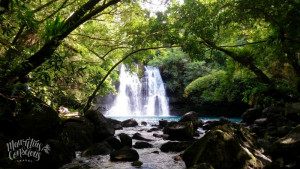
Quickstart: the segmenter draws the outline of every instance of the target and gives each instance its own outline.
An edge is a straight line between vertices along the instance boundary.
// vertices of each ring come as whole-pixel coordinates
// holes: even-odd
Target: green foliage
[[[300,88],[299,46],[299,18],[298,1],[258,0],[224,0],[220,1],[192,0],[187,0],[181,5],[172,1],[167,11],[157,13],[155,17],[150,17],[150,12],[142,9],[138,1],[123,1],[116,5],[111,6],[79,26],[66,37],[51,43],[60,43],[54,54],[30,73],[31,80],[27,81],[30,88],[29,92],[55,107],[61,104],[66,104],[64,100],[71,100],[82,105],[93,92],[98,84],[115,64],[132,52],[144,48],[175,45],[181,48],[144,51],[135,53],[123,62],[128,65],[135,63],[147,63],[160,68],[167,87],[168,93],[180,97],[184,94],[194,103],[217,102],[226,101],[230,102],[243,100],[253,106],[265,106],[281,102],[277,97],[271,96],[270,85],[261,79],[263,73],[274,85],[274,91],[298,97]],[[36,53],[52,40],[63,34],[65,23],[76,10],[83,6],[87,1],[79,1],[57,0],[52,3],[48,0],[38,1],[10,1],[9,10],[0,15],[0,74],[1,79],[14,70]],[[104,95],[116,90],[110,85],[118,80],[117,69],[109,75],[97,94]],[[14,94],[23,91],[21,84],[17,83],[10,86]]]
[[[225,74],[225,71],[219,70],[221,71],[216,71],[214,70],[208,75],[201,77],[200,77],[193,81],[187,86],[186,87],[184,91],[184,96],[187,97],[188,97],[191,92],[195,90],[201,90],[206,89],[212,86],[217,85],[218,82],[219,84],[222,78]],[[213,96],[214,95],[210,95],[208,91],[204,91],[202,95],[203,95],[204,98],[207,98],[213,100],[217,100],[212,98]]]
[[[64,20],[58,15],[57,15],[54,20],[47,20],[46,26],[45,27],[45,31],[42,35],[42,38],[46,38],[43,40],[49,41],[53,38],[55,37],[53,36],[57,36],[59,35],[58,32],[61,32],[61,34],[64,30]]]

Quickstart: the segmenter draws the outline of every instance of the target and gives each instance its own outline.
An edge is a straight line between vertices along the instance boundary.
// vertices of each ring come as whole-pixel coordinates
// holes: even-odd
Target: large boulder
[[[107,121],[113,126],[115,130],[122,130],[123,128],[121,124],[121,121],[115,120],[116,119],[107,118]]]
[[[90,146],[84,151],[83,150],[82,155],[83,157],[95,155],[107,155],[111,153],[113,149],[112,148],[106,141],[102,141],[104,142],[97,143]]]
[[[34,97],[30,97],[32,98],[27,98],[22,101],[21,104],[21,109],[20,113],[16,116],[18,127],[19,125],[18,133],[18,137],[21,139],[27,138],[29,137],[34,138],[39,140],[56,139],[61,131],[60,132],[61,125],[61,121],[59,117],[57,112],[45,103],[41,101],[41,100]]]
[[[137,141],[133,147],[137,149],[150,148],[154,147],[153,146],[153,145],[147,142],[139,141],[138,142]]]
[[[210,164],[204,163],[200,163],[202,164],[198,164],[191,167],[188,169],[214,169],[212,165]]]
[[[297,159],[300,155],[300,124],[293,129],[285,136],[278,140],[272,144],[270,152],[273,158],[283,158],[285,163],[290,163],[297,162],[298,164],[296,165],[300,165],[298,160]]]
[[[202,128],[205,130],[210,130],[215,127],[221,125],[233,123],[234,122],[232,122],[226,118],[224,117],[220,117],[220,120],[208,120],[204,122],[203,123]]]
[[[205,121],[203,124],[202,128],[205,130],[210,130],[214,127],[220,125],[221,125],[220,121],[216,120],[207,120],[209,121]]]
[[[118,150],[122,148],[123,146],[120,141],[120,140],[112,136],[112,137],[107,138],[106,141],[113,149]]]
[[[163,120],[159,120],[159,127],[163,128],[163,127],[167,126],[168,122],[169,121],[165,120],[161,119]]]
[[[168,134],[169,135],[168,139],[175,140],[189,140],[193,138],[194,132],[194,127],[192,122],[171,122],[167,124],[167,126],[163,129],[164,134]]]
[[[246,122],[248,124],[253,124],[255,120],[261,117],[262,115],[262,111],[259,109],[253,108],[251,108],[247,110],[246,111],[242,116],[242,120],[243,118],[242,122]]]
[[[63,165],[63,164],[70,163],[75,157],[75,151],[66,144],[61,142],[57,140],[50,139],[50,140],[45,141],[45,145],[49,144],[49,151],[48,153],[44,152],[41,155],[41,159],[35,164],[34,162],[32,168],[41,168],[50,169],[57,168]]]
[[[267,116],[267,129],[266,133],[268,136],[277,137],[282,137],[286,135],[292,128],[292,126],[296,126],[296,123],[288,119],[284,116],[282,114],[278,114],[268,113]]]
[[[168,142],[163,144],[160,149],[163,152],[180,152],[184,150],[192,144],[192,142],[188,142],[184,141],[186,142]]]
[[[85,113],[85,117],[91,121],[94,125],[95,126],[94,139],[96,142],[100,142],[111,136],[112,136],[115,134],[115,130],[113,125],[111,125],[103,115],[102,113],[94,110],[89,110]]]
[[[195,129],[200,126],[202,126],[203,122],[199,119],[199,117],[198,113],[194,112],[195,111],[191,111],[183,115],[179,121],[180,122],[187,122],[191,121],[193,124],[195,128]]]
[[[64,122],[63,129],[61,136],[64,141],[66,142],[76,150],[82,151],[88,148],[93,142],[93,134],[95,131],[94,125],[87,119],[83,117],[79,118],[69,119]]]
[[[269,114],[284,114],[285,110],[285,109],[284,107],[276,106],[271,106],[266,108],[262,111],[263,117],[265,117]]]
[[[211,165],[215,169],[231,169],[252,168],[256,169],[259,168],[263,168],[267,163],[268,165],[271,161],[262,154],[262,149],[258,145],[255,140],[251,135],[248,130],[241,126],[234,124],[227,124],[216,127],[210,131],[203,137],[198,140],[185,150],[182,156],[187,168],[195,165],[203,163],[207,163]]]
[[[14,99],[5,97],[5,96],[0,93],[0,133],[1,133],[5,136],[7,136],[13,138],[16,136],[17,132],[18,126],[16,122],[14,115],[13,117],[13,112],[15,112],[17,103],[16,102]]]
[[[300,123],[300,102],[296,103],[286,103],[285,108],[285,116],[291,120],[296,121],[294,122]]]
[[[128,135],[124,133],[121,133],[118,135],[121,141],[122,146],[132,147],[132,138]]]
[[[139,155],[136,150],[132,149],[128,147],[123,147],[122,149],[114,151],[110,154],[110,160],[113,161],[137,161],[139,159]]]
[[[123,127],[134,127],[138,126],[138,124],[136,120],[132,119],[127,119],[129,120],[122,121],[121,124]]]
[[[260,119],[256,119],[254,122],[254,124],[261,126],[266,126],[267,124],[267,118],[258,118]]]

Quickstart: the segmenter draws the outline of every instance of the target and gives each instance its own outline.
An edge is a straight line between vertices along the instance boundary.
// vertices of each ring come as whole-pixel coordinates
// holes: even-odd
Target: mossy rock
[[[277,158],[281,157],[286,161],[284,162],[289,162],[298,161],[296,160],[300,155],[300,124],[299,124],[285,136],[273,143],[273,144],[271,147],[271,153],[272,157]]]
[[[168,134],[169,136],[169,138],[167,139],[174,140],[189,140],[193,138],[194,134],[194,126],[192,122],[190,121],[188,122],[172,122],[168,123],[164,130],[163,129],[164,134]]]
[[[194,143],[189,147],[185,150],[182,156],[185,163],[187,167],[191,167],[198,164],[205,163],[209,164],[215,169],[237,169],[246,168],[250,166],[253,168],[263,168],[265,164],[270,162],[262,153],[261,155],[262,150],[258,146],[255,139],[254,140],[248,130],[243,127],[237,125],[231,124],[224,124],[226,125],[216,127],[209,132],[203,137]],[[266,160],[258,160],[264,158]]]

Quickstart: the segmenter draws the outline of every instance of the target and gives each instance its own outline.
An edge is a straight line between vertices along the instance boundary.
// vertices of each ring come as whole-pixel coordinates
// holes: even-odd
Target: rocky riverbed
[[[178,156],[181,154],[178,152],[162,152],[160,149],[163,144],[169,142],[169,140],[165,140],[160,137],[154,137],[159,135],[163,135],[163,130],[148,132],[155,127],[149,126],[138,126],[136,127],[128,127],[121,130],[116,130],[115,136],[117,136],[122,133],[124,133],[132,137],[137,133],[140,133],[143,138],[148,139],[147,143],[149,143],[154,146],[151,148],[134,149],[139,153],[139,161],[143,162],[141,169],[165,169],[169,168],[176,169],[182,169],[186,168],[184,163]],[[98,155],[87,157],[82,157],[79,151],[76,153],[76,157],[71,163],[64,165],[61,169],[75,169],[93,168],[97,169],[101,168],[114,169],[122,169],[137,168],[131,165],[132,162],[110,162],[110,155]],[[132,144],[134,145],[142,140],[132,139]]]
[[[165,168],[169,169],[184,168],[235,169],[248,168],[259,169],[263,168],[270,169],[284,168],[293,169],[299,169],[300,129],[300,103],[289,104],[285,107],[270,107],[263,109],[250,109],[245,112],[241,123],[234,123],[223,117],[216,121],[203,121],[198,118],[199,114],[195,112],[188,112],[177,122],[159,121],[159,126],[151,126],[145,122],[139,123],[133,119],[129,119],[122,122],[104,117],[101,112],[90,110],[83,116],[64,119],[60,119],[55,111],[40,101],[33,100],[41,109],[33,114],[29,113],[18,116],[17,121],[6,121],[8,126],[18,126],[18,128],[0,128],[4,134],[0,138],[0,164],[1,168],[41,169],[50,169],[59,168],[66,169],[109,168],[123,169],[134,168]],[[33,137],[49,147],[37,162],[32,163],[10,159],[6,145],[12,140]],[[31,109],[27,112],[33,112],[38,109],[24,103],[23,107]]]

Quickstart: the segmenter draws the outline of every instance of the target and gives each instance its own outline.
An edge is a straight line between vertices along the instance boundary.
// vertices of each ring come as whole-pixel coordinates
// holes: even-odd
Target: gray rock
[[[159,127],[165,127],[168,123],[168,121],[166,120],[159,120]]]
[[[264,116],[265,116],[270,113],[275,114],[283,114],[285,112],[285,108],[283,107],[275,106],[272,106],[265,108],[262,112]]]
[[[148,141],[152,141],[152,140],[144,138],[140,133],[135,133],[132,138],[132,139],[141,140]]]
[[[63,164],[70,163],[75,157],[75,151],[69,146],[68,145],[57,140],[50,139],[50,140],[45,141],[44,145],[48,144],[50,147],[50,149],[49,154],[45,153],[41,154],[41,159],[37,163],[33,163],[32,169],[33,168],[57,168],[63,165]]]
[[[289,119],[298,123],[300,123],[300,102],[296,103],[286,103],[285,108],[285,116]]]
[[[113,126],[115,130],[122,130],[123,128],[121,124],[121,121],[115,120],[116,119],[107,118],[107,121]]]
[[[227,124],[215,127],[204,135],[204,136],[187,148],[184,152],[182,156],[187,168],[204,163],[210,164],[214,169],[230,169],[253,168],[262,168],[267,165],[271,163],[271,160],[265,157],[262,153],[262,151],[255,140],[247,129],[241,126],[233,124]]]
[[[121,144],[124,146],[132,147],[132,138],[126,134],[124,133],[122,133],[118,135],[121,141]]]
[[[164,134],[168,134],[169,135],[168,139],[175,140],[189,140],[193,138],[194,132],[194,127],[192,122],[171,122],[163,129]]]
[[[120,150],[117,150],[111,153],[110,156],[110,160],[113,161],[137,161],[139,159],[139,155],[136,150],[132,149],[128,147],[124,147]]]
[[[83,157],[95,155],[106,155],[111,153],[113,149],[111,147],[106,141],[102,141],[104,142],[94,144],[89,147],[84,151],[83,150],[82,155]]]
[[[133,147],[137,149],[150,148],[154,147],[153,146],[152,144],[145,142],[143,142],[139,141],[138,143],[137,141]]]
[[[163,152],[180,152],[184,150],[192,144],[194,142],[166,142],[168,143],[164,143],[161,147],[160,150]]]
[[[141,125],[146,126],[147,126],[147,122],[143,121],[142,120]]]
[[[264,126],[267,125],[267,118],[261,118],[257,119],[253,122],[256,124],[260,126]]]
[[[143,162],[139,161],[135,161],[130,164],[133,166],[139,167],[143,165]]]
[[[196,128],[202,126],[203,122],[199,119],[199,115],[195,112],[193,111],[191,111],[183,115],[179,121],[180,122],[187,122],[191,121],[193,124],[196,130]]]
[[[242,120],[243,118],[242,122],[246,122],[248,124],[253,124],[255,120],[261,117],[262,113],[260,109],[252,108],[251,108],[247,110],[246,111],[242,116]]]
[[[113,125],[110,124],[107,120],[102,114],[103,113],[93,110],[89,110],[85,113],[85,117],[87,118],[94,124],[95,128],[94,138],[96,142],[100,142],[111,136],[112,136],[115,134],[115,130]]]
[[[272,157],[276,158],[281,157],[286,161],[290,161],[294,159],[296,161],[297,156],[300,156],[300,125],[298,125],[285,136],[278,140],[279,141],[274,142],[271,148],[271,153]]]
[[[63,126],[63,130],[62,133],[63,139],[68,139],[69,141],[69,145],[73,147],[76,150],[82,151],[88,148],[93,142],[93,137],[95,130],[95,128],[93,124],[87,119],[83,117],[82,118],[78,118],[66,121]]]
[[[138,124],[136,120],[132,119],[127,119],[129,120],[126,120],[122,122],[121,123],[122,126],[125,127],[134,127],[138,126]]]
[[[118,150],[122,148],[123,146],[120,141],[120,140],[114,137],[110,137],[106,139],[106,141],[113,149]]]

